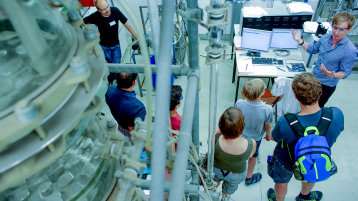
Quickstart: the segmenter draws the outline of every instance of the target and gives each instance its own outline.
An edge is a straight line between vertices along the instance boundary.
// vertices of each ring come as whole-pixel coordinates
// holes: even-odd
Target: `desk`
[[[269,78],[273,83],[273,78],[280,77],[293,77],[300,72],[289,72],[286,66],[290,63],[304,63],[301,53],[299,49],[295,49],[297,50],[290,50],[290,55],[286,57],[284,57],[276,56],[272,50],[268,52],[261,52],[261,57],[268,58],[276,58],[282,60],[284,60],[284,65],[276,66],[280,68],[281,69],[277,69],[277,73],[269,73],[271,74],[260,73],[260,70],[256,68],[263,68],[267,67],[272,68],[273,66],[276,67],[275,65],[254,65],[253,63],[254,72],[244,73],[242,73],[238,72],[237,64],[239,60],[244,59],[251,59],[251,57],[247,56],[246,55],[246,51],[242,50],[238,50],[235,52],[235,56],[233,70],[233,76],[232,81],[234,84],[236,75],[237,77],[237,81],[235,99],[235,103],[236,103],[238,95],[239,86],[240,80],[241,77],[250,78]],[[306,67],[306,71],[308,71]]]

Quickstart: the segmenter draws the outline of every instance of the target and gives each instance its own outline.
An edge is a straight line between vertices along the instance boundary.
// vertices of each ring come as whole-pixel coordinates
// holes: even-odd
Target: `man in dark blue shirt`
[[[298,140],[298,139],[285,117],[281,117],[275,126],[272,132],[272,139],[277,142],[272,159],[268,165],[268,173],[275,183],[275,189],[270,188],[267,193],[268,199],[271,201],[283,201],[287,192],[287,186],[293,174],[293,167],[294,161],[291,157],[292,153],[288,150],[293,150]],[[292,88],[296,98],[300,101],[301,113],[295,114],[300,124],[305,128],[309,126],[317,126],[317,125],[321,118],[322,112],[318,102],[322,92],[321,82],[311,73],[303,73],[296,76],[292,84]],[[344,117],[342,111],[336,107],[332,107],[332,117],[330,125],[327,130],[325,136],[330,147],[335,143],[337,138],[344,128]],[[322,200],[323,193],[319,191],[311,191],[315,183],[302,183],[302,188],[300,194],[296,197],[296,201],[313,200]]]
[[[113,116],[116,120],[118,124],[119,130],[126,136],[130,137],[130,130],[133,130],[134,126],[134,120],[139,117],[144,121],[146,114],[146,110],[144,104],[136,98],[136,93],[132,90],[136,83],[137,74],[131,73],[116,73],[115,76],[118,85],[113,85],[108,88],[105,96],[107,105],[108,105]]]

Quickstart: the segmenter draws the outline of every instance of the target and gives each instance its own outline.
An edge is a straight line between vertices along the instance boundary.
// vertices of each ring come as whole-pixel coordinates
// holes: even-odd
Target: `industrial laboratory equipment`
[[[0,7],[0,75],[0,129],[0,200],[99,200],[106,199],[115,183],[113,175],[117,164],[113,158],[106,156],[111,146],[110,139],[115,136],[115,129],[107,125],[108,121],[95,115],[101,108],[103,104],[96,94],[106,72],[103,54],[98,44],[97,28],[89,26],[82,30],[80,26],[82,20],[79,14],[77,1],[66,1],[24,0],[2,1]],[[67,12],[61,13],[58,7],[66,8]]]

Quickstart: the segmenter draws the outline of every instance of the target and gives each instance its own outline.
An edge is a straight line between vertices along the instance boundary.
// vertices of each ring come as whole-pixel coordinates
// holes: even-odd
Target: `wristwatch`
[[[304,40],[301,40],[303,41],[299,44],[300,46],[304,44]]]
[[[333,73],[331,78],[335,78],[335,72]]]

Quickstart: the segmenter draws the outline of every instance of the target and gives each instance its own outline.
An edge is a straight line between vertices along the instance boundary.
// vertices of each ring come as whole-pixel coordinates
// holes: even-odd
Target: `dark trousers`
[[[334,92],[336,88],[336,86],[332,87],[327,86],[322,84],[322,94],[319,100],[319,106],[322,108],[326,104],[328,100]]]

